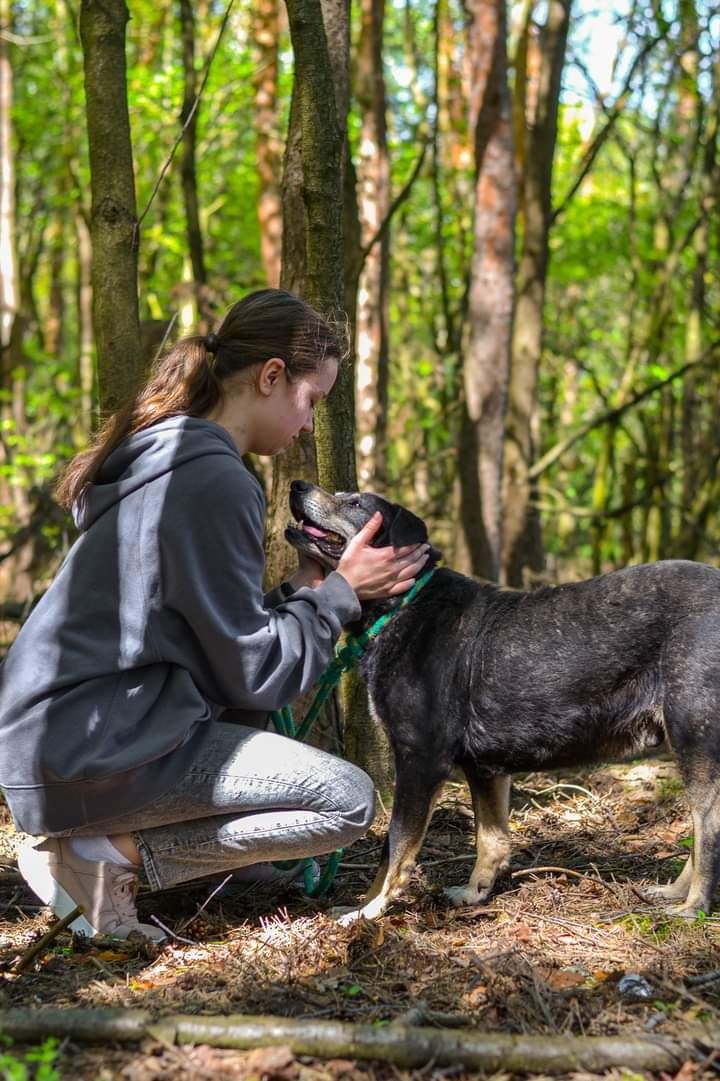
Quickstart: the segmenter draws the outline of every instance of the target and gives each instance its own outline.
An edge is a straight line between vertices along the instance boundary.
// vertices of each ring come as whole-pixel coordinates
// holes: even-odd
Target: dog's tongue
[[[326,535],[326,531],[324,531],[312,525],[307,523],[303,523],[303,531],[311,536],[318,538],[322,538]]]

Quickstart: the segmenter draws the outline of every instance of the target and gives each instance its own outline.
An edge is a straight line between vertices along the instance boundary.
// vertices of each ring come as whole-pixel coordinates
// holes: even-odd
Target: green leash
[[[304,741],[323,707],[345,672],[349,672],[364,654],[368,646],[380,633],[387,623],[405,607],[411,603],[435,573],[434,567],[422,575],[405,595],[397,607],[381,616],[365,631],[358,635],[347,636],[344,646],[335,648],[335,656],[319,680],[317,691],[304,719],[298,728],[295,724],[291,706],[286,706],[270,714],[276,730],[280,735]],[[299,864],[303,869],[304,889],[307,896],[314,898],[322,897],[332,884],[344,852],[340,849],[331,854],[319,880],[315,883],[313,875],[314,862],[310,857],[300,861],[278,861],[273,864],[280,869],[291,869]]]

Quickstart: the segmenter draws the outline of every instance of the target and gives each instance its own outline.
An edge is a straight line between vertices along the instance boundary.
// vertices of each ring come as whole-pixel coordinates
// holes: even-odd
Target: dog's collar
[[[364,632],[356,637],[366,645],[380,633],[387,623],[391,620],[405,607],[410,604],[429,581],[434,574],[436,568],[432,568],[417,579],[414,585],[403,595],[399,604],[390,611],[383,614]]]
[[[328,671],[336,668],[341,671],[349,671],[364,654],[368,646],[380,633],[383,629],[402,609],[410,604],[430,580],[434,574],[437,568],[432,568],[421,576],[403,597],[399,604],[390,611],[383,614],[366,630],[357,635],[348,635],[342,647],[336,647],[335,656]]]
[[[289,706],[272,713],[275,726],[280,733],[302,741],[310,730],[322,706],[340,679],[343,673],[351,670],[363,655],[367,647],[380,633],[387,623],[405,607],[411,603],[431,578],[437,568],[432,568],[421,576],[403,597],[399,605],[391,611],[383,614],[365,631],[356,636],[348,636],[342,648],[336,647],[335,655],[319,680],[318,688],[312,703],[302,723],[297,730],[292,717],[292,711]]]

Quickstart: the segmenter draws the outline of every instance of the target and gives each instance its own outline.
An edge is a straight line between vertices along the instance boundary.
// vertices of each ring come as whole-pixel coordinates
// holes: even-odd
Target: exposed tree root
[[[53,1035],[77,1040],[135,1042],[151,1036],[167,1044],[204,1044],[216,1047],[248,1049],[278,1045],[288,1047],[294,1054],[325,1058],[376,1059],[406,1068],[418,1067],[430,1062],[439,1066],[460,1065],[482,1071],[561,1073],[576,1071],[599,1072],[614,1067],[638,1070],[674,1072],[695,1053],[691,1044],[654,1036],[581,1037],[482,1033],[467,1029],[452,1032],[424,1027],[396,1025],[378,1026],[329,1021],[297,1020],[245,1015],[215,1016],[172,1015],[154,1019],[148,1011],[128,1009],[65,1009],[45,1008],[0,1011],[0,1032],[19,1041],[34,1041]]]

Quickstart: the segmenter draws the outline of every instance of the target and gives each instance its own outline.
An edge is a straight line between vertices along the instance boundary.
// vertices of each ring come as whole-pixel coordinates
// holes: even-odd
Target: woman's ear
[[[258,392],[266,396],[270,395],[276,386],[284,376],[283,374],[286,368],[285,362],[279,358],[270,358],[259,367],[256,378],[256,388]]]

